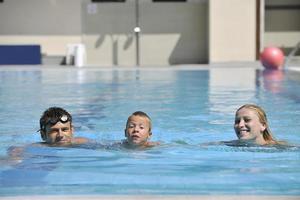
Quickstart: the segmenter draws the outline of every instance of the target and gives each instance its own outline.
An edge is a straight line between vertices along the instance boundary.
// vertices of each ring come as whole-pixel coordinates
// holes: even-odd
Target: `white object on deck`
[[[68,44],[67,47],[66,61],[66,65],[74,65],[78,67],[83,67],[86,63],[86,49],[84,44],[78,43],[76,44]]]

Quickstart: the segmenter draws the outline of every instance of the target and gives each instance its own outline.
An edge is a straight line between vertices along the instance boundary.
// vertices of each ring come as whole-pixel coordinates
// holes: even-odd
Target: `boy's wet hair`
[[[59,107],[51,107],[46,110],[45,110],[40,119],[40,131],[45,131],[46,126],[49,124],[53,125],[60,121],[60,122],[64,123],[69,122],[72,124],[72,118],[71,114],[64,109]]]
[[[138,116],[147,118],[149,121],[149,128],[150,128],[149,132],[151,133],[152,127],[152,121],[151,119],[145,112],[141,111],[137,111],[133,113],[128,117],[126,124],[126,128],[128,127],[128,123],[129,121],[132,116]]]

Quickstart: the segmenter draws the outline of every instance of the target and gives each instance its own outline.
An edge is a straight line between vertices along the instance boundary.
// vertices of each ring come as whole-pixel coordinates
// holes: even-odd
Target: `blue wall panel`
[[[41,50],[40,45],[0,45],[0,65],[30,65],[41,64]]]

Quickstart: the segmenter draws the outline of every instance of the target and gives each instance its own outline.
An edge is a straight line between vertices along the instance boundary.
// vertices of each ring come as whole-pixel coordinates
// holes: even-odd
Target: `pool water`
[[[158,194],[163,195],[208,194],[287,195],[300,195],[300,103],[300,73],[293,71],[263,71],[250,66],[202,69],[198,68],[183,68],[109,69],[84,68],[78,69],[72,68],[4,67],[0,69],[0,196],[72,194],[91,195],[138,194],[147,195]],[[272,131],[277,139],[287,141],[291,147],[235,147],[223,145],[204,145],[210,142],[236,140],[233,128],[235,109],[246,103],[254,103],[263,107],[267,113]],[[40,134],[35,132],[39,129],[39,119],[42,112],[50,106],[60,106],[68,110],[73,116],[76,136],[90,137],[93,143],[72,148],[30,146],[29,144],[41,141]],[[160,141],[163,145],[145,150],[133,150],[117,148],[110,148],[110,144],[121,141],[124,137],[124,130],[127,117],[136,110],[141,110],[149,114],[153,122],[153,132],[152,141]],[[22,162],[11,164],[6,150],[12,146],[25,146]]]

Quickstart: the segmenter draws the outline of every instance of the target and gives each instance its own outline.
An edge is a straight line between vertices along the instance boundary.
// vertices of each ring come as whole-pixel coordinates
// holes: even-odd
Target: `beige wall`
[[[289,53],[294,46],[300,41],[300,9],[292,9],[286,8],[280,9],[275,6],[282,5],[289,6],[298,5],[299,7],[300,1],[298,0],[265,0],[265,3],[269,8],[265,10],[265,16],[264,20],[265,26],[265,33],[263,42],[263,46],[277,46],[284,49]]]
[[[149,5],[143,5],[144,15],[140,23],[144,25],[144,35],[141,40],[141,58],[143,63],[156,65],[163,64],[189,64],[208,63],[208,3],[174,3],[171,5],[160,3],[161,4],[153,3]]]
[[[0,44],[41,44],[43,56],[64,56],[66,53],[66,46],[70,43],[85,43],[87,51],[88,65],[110,66],[113,65],[134,65],[136,60],[136,44],[133,30],[135,26],[134,0],[127,0],[126,3],[98,3],[93,5],[90,0],[8,0],[0,5]],[[208,59],[208,37],[207,0],[193,0],[183,3],[154,3],[150,0],[140,0],[140,26],[142,30],[140,40],[140,59],[142,65],[162,65],[192,63],[205,63]]]
[[[140,59],[142,65],[193,64],[211,62],[244,61],[255,61],[255,22],[255,7],[256,0],[189,0],[185,3],[154,3],[150,0],[140,0],[140,26],[142,30],[140,41]],[[88,64],[105,66],[118,65],[134,65],[136,58],[136,45],[133,30],[135,25],[134,6],[135,0],[128,0],[124,3],[96,3],[96,11],[88,7],[92,4],[90,0],[6,0],[0,4],[0,44],[41,44],[43,56],[64,56],[66,52],[66,45],[70,43],[78,43],[82,42],[86,45],[88,54]],[[293,47],[300,39],[299,10],[267,10],[262,18],[262,46],[274,45],[289,48]],[[299,0],[260,0],[268,5],[288,5],[299,4]]]
[[[209,58],[210,62],[244,61],[255,61],[256,41],[256,0],[210,0],[209,3]]]
[[[71,43],[76,43],[81,42],[81,0],[8,0],[0,4],[0,44],[41,44],[42,54],[49,56],[60,55],[64,55],[66,52],[66,44]]]
[[[190,63],[206,63],[208,56],[208,23],[207,2],[203,0],[199,1],[180,3],[154,3],[150,0],[145,0],[140,2],[140,26],[141,30],[140,39],[140,61],[141,65],[164,65]],[[135,35],[133,30],[135,26],[135,6],[134,1],[127,1],[126,3],[112,4],[95,4],[87,3],[83,5],[83,42],[87,45],[88,55],[88,62],[92,65],[136,65],[136,42]]]

